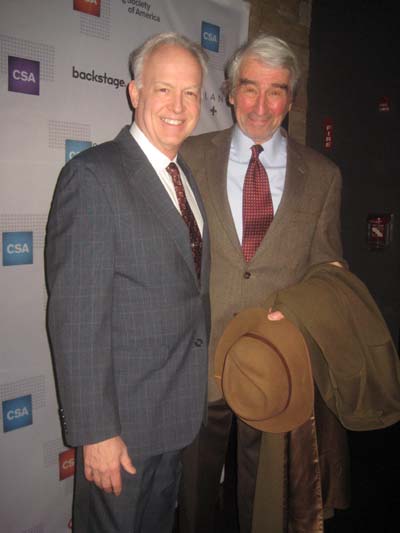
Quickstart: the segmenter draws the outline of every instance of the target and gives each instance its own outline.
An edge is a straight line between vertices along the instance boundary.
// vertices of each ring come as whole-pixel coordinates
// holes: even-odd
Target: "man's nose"
[[[259,94],[256,103],[255,110],[258,115],[264,115],[268,109],[268,96],[265,94]]]
[[[183,94],[178,92],[173,95],[172,104],[172,108],[175,113],[180,113],[183,111],[184,107],[183,98]]]

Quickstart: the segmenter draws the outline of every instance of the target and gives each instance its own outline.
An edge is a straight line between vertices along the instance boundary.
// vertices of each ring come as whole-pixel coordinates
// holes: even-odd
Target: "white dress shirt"
[[[239,240],[242,243],[243,224],[242,219],[242,201],[244,180],[251,156],[251,148],[254,144],[254,141],[245,135],[236,124],[234,128],[230,149],[227,173],[227,195]],[[274,216],[278,208],[282,197],[285,181],[287,158],[287,140],[278,128],[270,140],[262,144],[263,150],[259,156],[261,162],[265,168],[268,176],[270,187],[274,211]]]
[[[166,169],[171,162],[175,163],[179,169],[182,183],[184,188],[187,200],[195,218],[201,235],[203,234],[203,228],[204,222],[195,197],[187,179],[182,169],[177,162],[177,155],[172,161],[152,144],[134,121],[130,128],[130,132],[148,159],[151,164],[172,201],[179,213],[181,213],[172,178]]]

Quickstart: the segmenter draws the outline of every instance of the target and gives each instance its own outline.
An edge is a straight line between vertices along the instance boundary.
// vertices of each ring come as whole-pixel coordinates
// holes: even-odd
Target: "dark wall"
[[[346,1],[314,0],[310,42],[309,100],[307,124],[307,144],[328,156],[340,166],[343,176],[343,198],[342,221],[344,251],[351,268],[368,286],[384,315],[397,345],[399,341],[400,309],[400,77],[400,10],[396,2],[371,0],[367,1],[355,0]],[[369,213],[394,213],[392,241],[389,247],[379,251],[371,251],[367,245],[367,227],[366,220]],[[323,148],[323,125],[325,117],[331,117],[333,125],[333,148],[328,151]],[[379,102],[384,97],[388,97],[390,112],[379,112]]]

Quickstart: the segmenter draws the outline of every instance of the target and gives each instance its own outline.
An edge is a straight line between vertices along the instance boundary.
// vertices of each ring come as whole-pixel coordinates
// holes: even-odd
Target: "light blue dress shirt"
[[[243,230],[242,219],[242,202],[244,179],[251,156],[251,148],[255,143],[242,132],[236,124],[233,133],[230,150],[227,173],[227,195],[239,240],[241,243]],[[270,140],[262,144],[263,150],[260,155],[259,158],[265,168],[268,175],[274,211],[274,216],[281,201],[284,188],[287,162],[287,140],[278,128]]]

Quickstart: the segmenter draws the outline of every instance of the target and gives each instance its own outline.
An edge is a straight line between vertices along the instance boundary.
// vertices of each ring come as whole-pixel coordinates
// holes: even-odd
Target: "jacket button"
[[[243,278],[245,279],[249,279],[251,277],[251,273],[247,271],[243,274]]]
[[[195,344],[196,347],[201,347],[203,344],[203,340],[199,338],[197,339],[196,339],[194,344]]]

